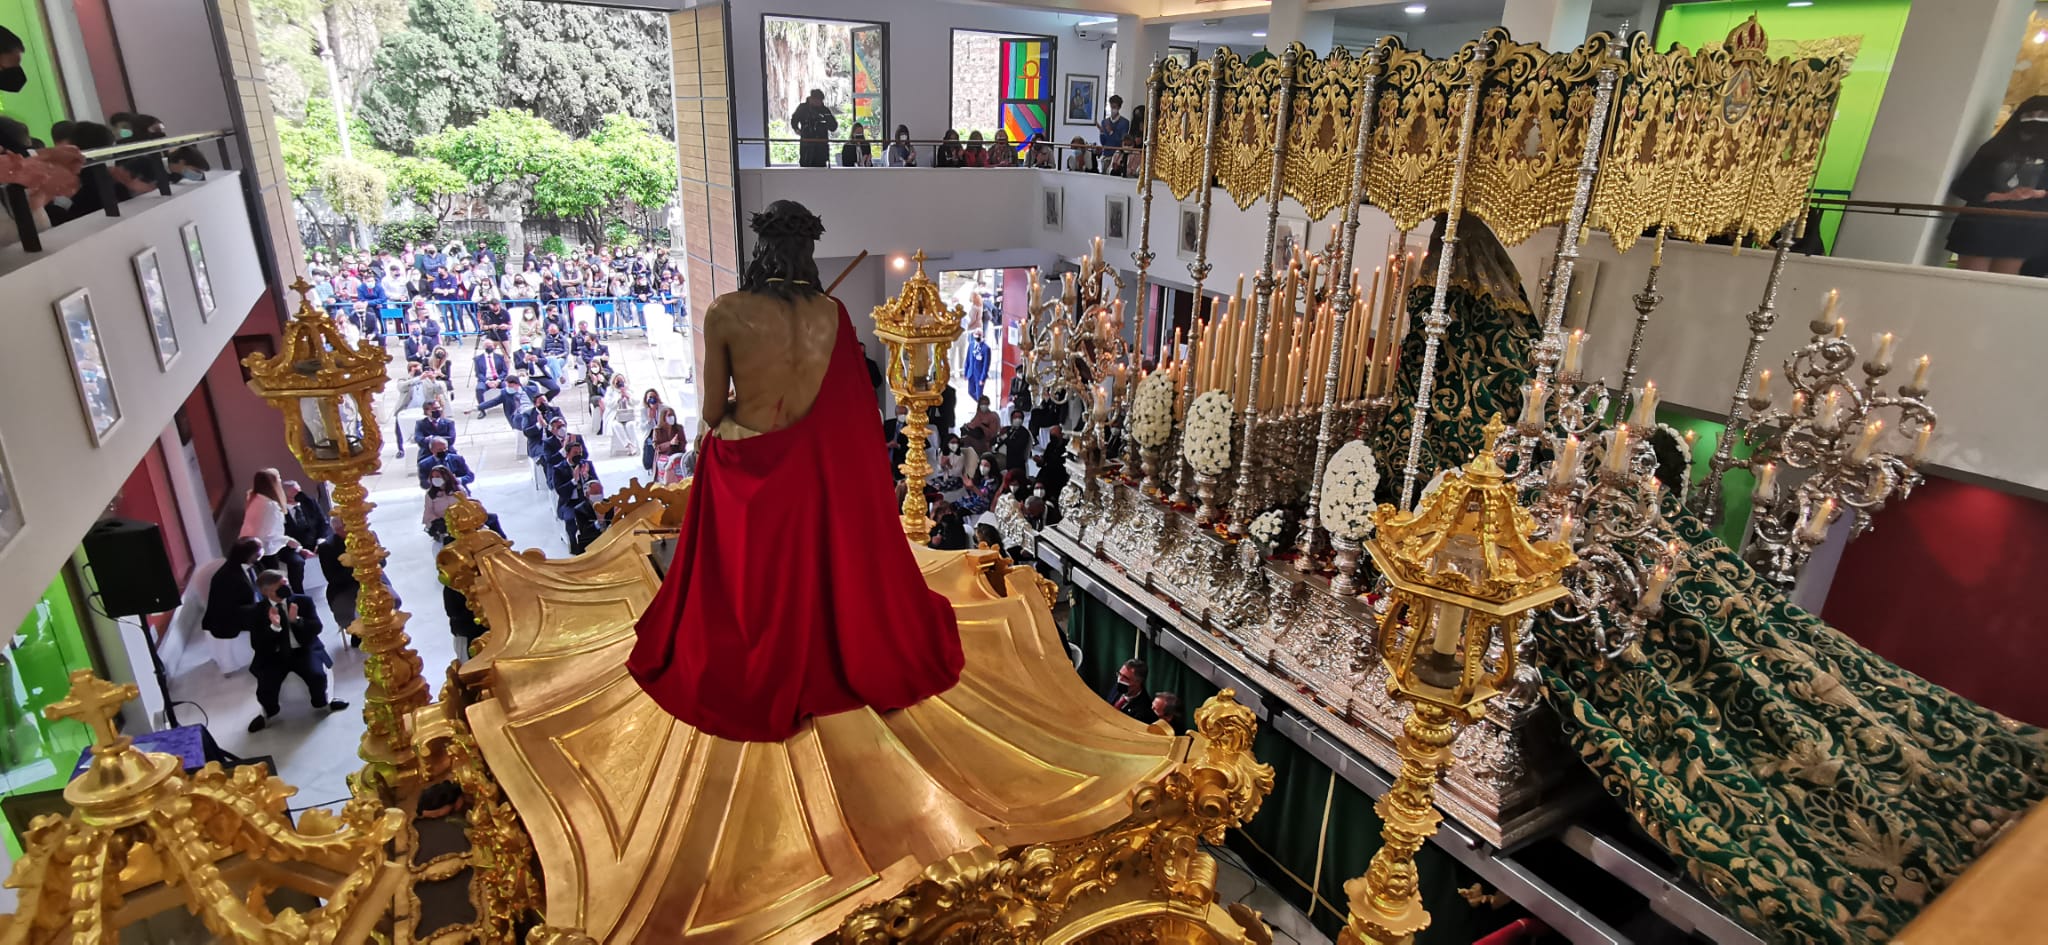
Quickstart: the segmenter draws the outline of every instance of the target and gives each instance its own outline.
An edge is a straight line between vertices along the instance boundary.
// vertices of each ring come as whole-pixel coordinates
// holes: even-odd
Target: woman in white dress
[[[627,378],[620,374],[614,376],[605,400],[605,415],[610,434],[611,450],[614,455],[631,455],[638,451],[641,441],[638,422],[640,410],[631,394]]]
[[[285,501],[281,478],[277,469],[257,470],[247,497],[244,517],[239,537],[256,539],[262,545],[258,566],[264,570],[281,570],[286,572],[292,591],[297,592],[302,588],[305,552],[297,541],[285,535]]]

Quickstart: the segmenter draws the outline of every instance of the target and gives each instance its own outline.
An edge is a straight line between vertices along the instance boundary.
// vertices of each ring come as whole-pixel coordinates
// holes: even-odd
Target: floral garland
[[[1329,463],[1321,485],[1320,516],[1323,524],[1332,534],[1354,541],[1364,540],[1371,532],[1374,499],[1380,480],[1371,449],[1361,440],[1352,440],[1341,447]]]
[[[1171,436],[1173,422],[1172,409],[1175,392],[1172,374],[1156,370],[1138,383],[1131,414],[1131,435],[1140,446],[1151,449],[1163,446]]]
[[[1231,396],[1223,391],[1217,390],[1200,394],[1189,408],[1183,444],[1183,454],[1196,471],[1211,476],[1221,476],[1229,472],[1231,457],[1230,426],[1234,410]]]

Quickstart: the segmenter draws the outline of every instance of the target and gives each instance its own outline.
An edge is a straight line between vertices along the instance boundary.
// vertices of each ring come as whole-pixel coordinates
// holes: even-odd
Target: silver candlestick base
[[[1212,526],[1220,520],[1222,513],[1216,502],[1219,479],[1215,476],[1196,470],[1195,476],[1197,492],[1200,502],[1196,517],[1197,523],[1206,526]]]
[[[1297,542],[1297,554],[1293,564],[1297,573],[1310,574],[1318,570],[1322,552],[1321,545],[1322,531],[1316,509],[1312,505],[1301,521],[1299,535]]]
[[[1330,541],[1335,551],[1336,574],[1331,585],[1332,593],[1344,597],[1356,596],[1361,591],[1356,575],[1363,547],[1361,543],[1333,533]]]
[[[1159,457],[1160,450],[1156,447],[1142,448],[1140,455],[1140,462],[1143,475],[1142,490],[1145,495],[1155,498],[1161,497],[1164,491],[1164,486],[1158,477]]]

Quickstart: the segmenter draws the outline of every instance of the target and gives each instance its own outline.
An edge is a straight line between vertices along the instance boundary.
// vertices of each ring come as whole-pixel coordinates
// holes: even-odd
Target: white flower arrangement
[[[1261,514],[1252,521],[1247,532],[1264,547],[1273,548],[1277,543],[1286,524],[1282,511],[1276,508]]]
[[[1183,443],[1183,454],[1196,471],[1211,476],[1221,476],[1229,473],[1231,458],[1230,428],[1234,410],[1231,396],[1223,391],[1216,390],[1200,394],[1189,408]]]
[[[1140,447],[1154,449],[1164,445],[1170,437],[1173,424],[1173,406],[1176,393],[1171,372],[1156,371],[1143,379],[1137,386],[1131,413],[1131,434]]]
[[[1372,451],[1362,440],[1352,440],[1341,447],[1328,464],[1321,487],[1319,514],[1323,525],[1333,534],[1355,542],[1369,537],[1373,527],[1372,514],[1375,507],[1374,497],[1380,481]]]

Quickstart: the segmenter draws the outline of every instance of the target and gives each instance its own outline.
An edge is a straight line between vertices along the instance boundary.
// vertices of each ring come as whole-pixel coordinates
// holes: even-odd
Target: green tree
[[[542,171],[532,189],[532,206],[538,213],[576,222],[586,242],[596,242],[600,233],[600,214],[616,199],[619,192],[618,176],[598,146],[589,139],[571,141]]]
[[[381,224],[389,204],[388,180],[384,171],[371,161],[337,156],[326,159],[321,166],[322,191],[328,204],[350,224],[351,245],[361,245],[354,233],[362,227]]]
[[[444,221],[471,188],[471,182],[464,174],[448,164],[434,157],[396,156],[387,169],[393,196],[413,204],[432,217],[437,223]]]
[[[589,140],[612,176],[615,189],[613,200],[623,205],[618,208],[622,215],[635,215],[643,233],[652,228],[653,216],[674,201],[678,185],[677,154],[673,143],[651,131],[646,123],[623,114],[607,115]]]
[[[619,113],[641,119],[666,138],[673,134],[672,55],[665,18],[658,13],[534,0],[500,0],[496,9],[503,27],[501,105],[530,110],[573,137],[592,134],[608,114]]]
[[[405,154],[413,150],[418,138],[470,123],[485,115],[496,100],[501,79],[499,27],[474,0],[411,0],[406,28],[384,39],[373,64],[374,79],[363,95],[361,116],[379,145]]]
[[[417,140],[417,154],[439,160],[469,180],[474,188],[481,188],[496,203],[525,203],[539,177],[569,149],[572,139],[528,111],[493,109],[476,122]]]
[[[301,199],[321,187],[322,166],[327,159],[340,155],[336,112],[332,101],[324,96],[317,96],[307,101],[303,121],[280,118],[277,123],[282,157],[288,182],[294,197]]]

